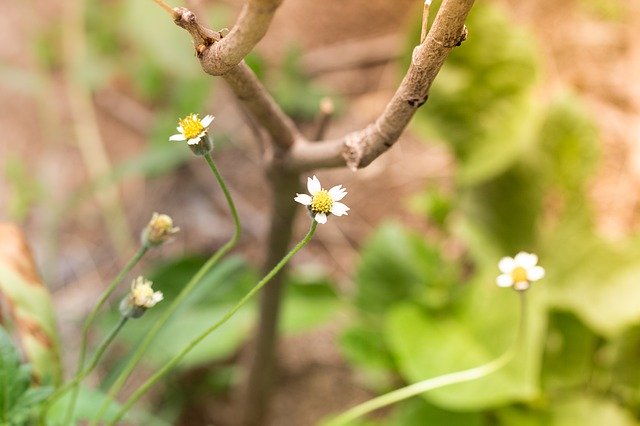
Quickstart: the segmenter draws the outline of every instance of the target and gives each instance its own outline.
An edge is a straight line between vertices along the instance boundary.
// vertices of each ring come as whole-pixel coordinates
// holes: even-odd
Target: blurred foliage
[[[434,243],[394,222],[377,229],[364,245],[356,277],[357,288],[353,301],[357,311],[353,325],[343,334],[342,345],[348,359],[362,369],[378,391],[387,391],[396,376],[409,383],[486,363],[500,355],[515,338],[518,313],[517,295],[494,286],[498,259],[521,250],[536,252],[548,276],[530,290],[526,345],[506,368],[476,381],[438,389],[397,406],[393,414],[380,424],[400,425],[429,424],[570,426],[575,425],[637,425],[640,414],[639,370],[640,326],[640,288],[636,282],[640,272],[640,239],[635,235],[616,241],[607,240],[596,231],[587,189],[598,161],[598,136],[593,121],[585,112],[577,96],[563,92],[544,99],[535,94],[539,67],[534,40],[509,20],[501,9],[486,3],[476,3],[468,20],[470,38],[452,53],[433,86],[428,103],[416,114],[413,129],[428,140],[438,139],[449,147],[457,162],[456,189],[446,192],[430,186],[412,200],[410,207],[440,229],[442,239],[454,240],[467,249],[462,256],[447,254],[438,241]]]
[[[29,173],[23,160],[18,157],[9,155],[4,162],[4,175],[5,181],[8,185],[10,194],[8,202],[7,211],[8,217],[12,220],[18,222],[25,220],[33,204],[40,200],[44,194],[42,186],[36,177]]]
[[[28,425],[33,420],[36,409],[52,391],[52,388],[47,386],[41,387],[31,386],[32,378],[30,366],[21,363],[19,354],[3,327],[0,326],[0,425],[15,426]]]
[[[20,339],[24,352],[31,364],[34,377],[39,383],[58,385],[62,379],[62,368],[60,356],[59,338],[57,332],[51,296],[46,286],[41,281],[33,281],[38,278],[37,271],[30,270],[33,266],[30,253],[20,249],[22,241],[14,242],[4,234],[4,244],[13,244],[4,252],[5,256],[0,256],[0,302],[4,300],[11,308],[7,320],[12,321],[20,335]]]
[[[258,275],[240,258],[234,257],[223,261],[206,275],[180,307],[152,343],[145,357],[145,362],[152,366],[160,366],[168,361],[194,338],[199,335],[236,304],[257,282]],[[337,311],[341,303],[327,280],[321,277],[306,277],[294,275],[288,278],[281,324],[284,333],[295,333],[307,330],[325,322]],[[242,308],[222,327],[192,350],[178,366],[182,371],[224,361],[236,353],[240,346],[245,343],[255,322],[255,308],[249,304]],[[207,260],[200,257],[188,256],[160,264],[146,275],[169,301],[174,300],[181,289]],[[161,303],[138,320],[130,322],[120,333],[119,341],[121,345],[133,347],[142,340],[148,329],[163,313],[170,303]],[[113,310],[102,319],[103,330],[110,329],[118,320],[117,310]],[[118,360],[117,365],[109,369],[109,377],[105,380],[106,385],[119,374],[120,369],[127,361],[126,357]],[[214,373],[210,378],[220,384],[231,384],[234,378],[220,381],[222,377]],[[224,375],[230,374],[230,370],[225,370]]]

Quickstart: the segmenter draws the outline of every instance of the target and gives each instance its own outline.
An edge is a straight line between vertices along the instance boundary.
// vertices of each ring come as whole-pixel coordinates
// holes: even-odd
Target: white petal
[[[333,205],[331,209],[331,213],[336,216],[348,215],[347,211],[351,209],[344,204],[339,202],[334,202]]]
[[[519,290],[522,291],[526,290],[530,287],[530,283],[527,281],[521,281],[514,283],[514,285],[513,286],[515,290]]]
[[[201,121],[202,126],[206,128],[207,127],[209,126],[214,119],[214,116],[210,115],[206,115]]]
[[[182,134],[177,134],[170,136],[169,140],[172,141],[182,141],[186,140],[186,137]]]
[[[178,132],[183,133],[184,133],[184,130],[182,126],[181,125],[176,128]]]
[[[333,201],[339,201],[344,198],[347,194],[346,190],[341,186],[343,185],[339,185],[332,187],[328,192]]]
[[[190,139],[186,142],[190,145],[196,145],[200,142],[201,138],[199,135],[198,137]]]
[[[327,221],[327,215],[324,213],[317,213],[314,218],[316,221],[317,222],[321,224],[325,224]]]
[[[320,182],[315,175],[311,178],[308,178],[307,185],[307,189],[308,187],[309,194],[314,195],[322,189]]]
[[[507,274],[502,274],[497,277],[496,282],[498,286],[503,287],[509,287],[513,285],[513,279],[511,275]]]
[[[538,260],[537,256],[535,254],[531,254],[524,252],[519,252],[514,259],[517,265],[522,267],[526,269],[530,268],[536,265]]]
[[[296,194],[298,195],[294,198],[294,202],[295,201],[306,206],[308,206],[312,204],[312,197],[306,194]]]
[[[527,270],[527,276],[528,280],[533,281],[537,281],[543,278],[545,274],[545,271],[543,267],[537,266],[535,266]]]
[[[515,268],[516,264],[513,258],[509,257],[503,257],[499,262],[498,267],[501,272],[505,274],[510,274],[513,270]]]

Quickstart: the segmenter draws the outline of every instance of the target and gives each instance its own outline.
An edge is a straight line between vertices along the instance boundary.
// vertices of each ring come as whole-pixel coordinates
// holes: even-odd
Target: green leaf
[[[598,337],[575,316],[565,312],[553,312],[550,317],[542,373],[542,379],[545,389],[568,388],[584,384],[588,379],[595,350],[597,345]]]
[[[481,426],[484,424],[482,414],[475,412],[460,412],[448,411],[427,403],[424,399],[415,398],[402,404],[390,420],[389,426],[423,426],[427,425],[458,426]]]
[[[255,275],[240,258],[231,258],[223,261],[203,277],[201,281],[174,314],[152,343],[145,357],[145,361],[157,366],[165,363],[196,337],[207,329],[237,303],[257,281]],[[147,275],[154,283],[154,287],[164,293],[165,300],[149,311],[141,318],[130,322],[120,333],[121,340],[133,346],[143,339],[151,324],[158,320],[170,303],[202,265],[206,259],[196,257],[185,257],[159,266],[156,270]],[[242,344],[253,324],[255,314],[250,303],[242,308],[223,326],[193,349],[180,364],[180,368],[188,368],[228,356]],[[109,317],[108,326],[112,326],[119,318],[115,312]]]
[[[445,374],[480,366],[496,358],[509,348],[516,337],[518,317],[518,297],[516,293],[495,287],[493,274],[485,274],[477,278],[470,286],[470,291],[464,303],[451,313],[432,314],[409,302],[399,305],[388,313],[385,330],[386,339],[397,362],[402,375],[410,384]],[[540,290],[528,292],[528,313],[524,347],[519,348],[514,360],[501,370],[477,380],[434,390],[423,395],[427,400],[445,409],[477,410],[490,408],[517,401],[527,401],[537,396],[539,392],[540,359],[542,352],[542,338],[546,313]]]
[[[578,194],[584,197],[584,185],[594,170],[598,157],[598,136],[594,121],[583,109],[577,99],[565,95],[554,100],[548,107],[539,132],[540,145],[545,159],[546,166],[541,172],[543,177],[551,180],[554,185],[562,189],[569,198],[575,199]]]
[[[638,422],[634,418],[632,414],[614,402],[606,399],[593,396],[582,395],[571,398],[554,405],[551,410],[552,417],[551,418],[550,426],[601,426],[605,425],[626,426],[637,426]]]
[[[457,265],[444,263],[438,248],[428,245],[422,236],[407,231],[398,224],[386,224],[379,228],[376,232],[364,245],[356,276],[357,290],[355,303],[364,313],[381,314],[396,303],[409,299],[419,301],[429,308],[439,309],[446,305],[452,296],[451,292],[458,279]]]
[[[472,226],[477,232],[481,232],[485,235],[484,240],[499,248],[500,253],[515,253],[526,248],[530,248],[535,245],[538,232],[538,222],[541,211],[543,193],[536,176],[536,169],[524,164],[517,164],[504,173],[475,187],[463,195],[462,206],[466,221],[472,222]]]
[[[100,410],[107,397],[106,394],[100,391],[81,386],[74,413],[74,419],[76,422],[81,421],[91,421]],[[47,426],[67,426],[62,423],[66,417],[67,409],[70,401],[71,393],[68,392],[53,404],[47,413]],[[132,424],[154,426],[169,426],[170,423],[158,418],[138,409],[133,409],[127,414],[126,419]],[[106,422],[117,414],[122,406],[117,402],[111,401],[103,418]]]
[[[637,279],[640,274],[640,240],[634,239],[624,242],[616,243],[606,242],[595,236],[587,234],[578,234],[563,240],[560,234],[545,242],[545,258],[553,259],[553,263],[548,265],[546,281],[553,284],[548,287],[552,290],[551,303],[558,308],[573,312],[590,327],[600,334],[612,337],[617,335],[627,327],[640,321],[640,290]]]
[[[26,425],[34,409],[51,393],[52,388],[48,387],[31,388],[31,370],[29,366],[21,363],[19,354],[5,330],[0,325],[0,425],[10,425],[15,426]]]
[[[286,333],[295,333],[307,330],[322,324],[332,319],[340,307],[341,303],[328,279],[320,277],[305,277],[301,275],[293,275],[288,278],[286,286],[286,292],[283,304],[282,318],[280,326]]]

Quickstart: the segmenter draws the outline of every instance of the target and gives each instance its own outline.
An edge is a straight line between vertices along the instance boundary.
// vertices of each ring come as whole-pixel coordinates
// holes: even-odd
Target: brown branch
[[[284,0],[247,0],[243,6],[235,25],[225,38],[219,33],[203,27],[198,23],[194,13],[185,8],[173,8],[175,23],[186,29],[192,36],[204,71],[209,74],[218,76],[225,74],[241,62],[244,58],[264,36],[278,7]]]
[[[230,69],[227,73],[222,76],[229,85],[236,96],[252,115],[268,132],[275,146],[286,151],[293,145],[296,140],[303,138],[293,122],[283,111],[267,91],[249,67],[245,63],[240,63],[239,65]]]
[[[411,64],[402,82],[392,99],[375,122],[361,130],[350,133],[340,139],[313,143],[300,142],[294,146],[287,161],[288,166],[300,171],[324,167],[347,166],[353,170],[364,167],[369,164],[393,145],[404,130],[417,109],[427,101],[430,87],[451,50],[466,38],[465,20],[475,0],[444,0],[431,29],[422,43],[414,49]]]

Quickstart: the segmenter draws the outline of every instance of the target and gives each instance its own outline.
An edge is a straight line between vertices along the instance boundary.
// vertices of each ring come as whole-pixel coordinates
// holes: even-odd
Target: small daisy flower
[[[153,213],[152,217],[142,233],[142,243],[151,246],[158,246],[169,240],[171,237],[181,229],[173,226],[173,221],[171,217],[165,214]]]
[[[296,194],[295,201],[306,206],[309,210],[314,220],[321,224],[327,223],[327,217],[330,213],[336,216],[348,215],[349,207],[339,201],[343,199],[347,194],[346,190],[340,185],[335,186],[328,190],[323,189],[315,174],[313,177],[307,179],[307,188],[310,195],[304,194]]]
[[[179,125],[177,129],[179,133],[171,136],[168,140],[173,141],[184,141],[186,140],[189,145],[195,145],[199,143],[201,139],[207,134],[207,128],[212,122],[214,118],[212,115],[206,115],[201,121],[198,114],[191,114],[186,117],[179,120]]]
[[[537,255],[524,252],[520,252],[513,258],[509,257],[505,257],[500,260],[498,267],[501,273],[496,280],[497,285],[501,287],[512,287],[516,290],[523,291],[528,289],[531,283],[539,280],[543,278],[545,274],[545,269],[537,265],[538,259]]]
[[[211,151],[213,147],[213,145],[207,133],[208,129],[207,129],[214,119],[213,115],[206,115],[204,118],[200,119],[198,114],[191,114],[180,120],[177,129],[179,133],[174,135],[170,136],[169,141],[186,141],[189,146],[196,155],[204,155]]]
[[[152,282],[140,276],[132,281],[130,293],[123,299],[120,305],[120,311],[122,315],[131,318],[137,318],[143,315],[146,310],[154,306],[163,299],[163,294],[159,291],[153,291],[152,286]]]

